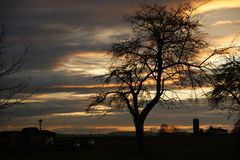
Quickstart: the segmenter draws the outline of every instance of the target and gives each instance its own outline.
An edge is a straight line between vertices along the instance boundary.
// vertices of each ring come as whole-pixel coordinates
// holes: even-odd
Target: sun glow
[[[99,106],[95,109],[96,110],[90,112],[84,111],[75,112],[61,113],[55,113],[50,116],[65,117],[76,117],[91,116],[96,116],[115,115],[120,113],[113,112],[109,111],[111,110],[111,108],[106,106],[101,105]]]
[[[79,98],[88,98],[95,95],[94,93],[84,94],[78,94],[74,92],[60,92],[56,93],[51,93],[39,94],[35,95],[35,99],[38,99],[42,101],[53,100],[79,100]]]
[[[69,117],[87,116],[95,115],[99,115],[101,113],[90,113],[86,112],[82,111],[84,112],[77,112],[63,113],[58,113],[52,114],[52,116],[56,116]]]
[[[210,0],[210,1],[200,7],[199,7],[197,11],[201,13],[210,11],[220,9],[236,8],[239,8],[240,6],[240,0]]]
[[[109,88],[118,87],[121,85],[117,84],[97,84],[93,85],[55,85],[51,87],[53,88],[57,88],[72,89],[84,89],[99,88]]]
[[[73,52],[75,53],[71,53],[66,56],[61,58],[57,63],[55,66],[54,71],[60,71],[65,72],[71,75],[85,75],[83,74],[90,75],[101,75],[107,72],[107,68],[106,65],[109,60],[110,62],[110,57],[104,52]]]

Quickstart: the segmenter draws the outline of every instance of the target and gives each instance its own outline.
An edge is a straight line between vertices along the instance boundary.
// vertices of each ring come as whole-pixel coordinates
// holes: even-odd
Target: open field
[[[238,159],[239,157],[240,149],[237,142],[239,137],[233,136],[205,136],[201,137],[187,136],[167,136],[163,137],[146,137],[146,152],[141,155],[137,155],[135,147],[135,141],[134,137],[95,137],[95,147],[91,150],[80,150],[76,151],[70,150],[49,150],[41,151],[37,150],[19,151],[9,151],[1,153],[1,159],[4,160],[67,160],[73,160],[77,159],[82,160],[95,160],[99,159],[106,160],[124,160],[145,159],[180,160],[225,160]]]

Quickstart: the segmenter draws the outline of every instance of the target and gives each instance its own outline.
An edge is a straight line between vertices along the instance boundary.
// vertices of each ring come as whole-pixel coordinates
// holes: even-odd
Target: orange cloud
[[[228,20],[226,21],[217,21],[216,23],[212,24],[213,26],[224,25],[238,24],[240,24],[240,20],[238,20],[232,21]]]
[[[232,45],[240,45],[240,41],[239,43],[240,38],[239,34],[228,34],[230,35],[220,36],[212,37],[212,45],[215,44],[213,45],[218,46],[218,48],[231,46]]]
[[[94,85],[55,85],[51,87],[54,88],[60,88],[71,89],[75,89],[73,88],[78,89],[85,89],[100,88],[108,88],[119,87],[119,84],[98,84]]]
[[[210,0],[209,2],[204,5],[202,5],[202,6],[198,8],[197,12],[202,13],[207,12],[213,10],[221,9],[234,8],[239,8],[240,6],[240,0]]]
[[[65,56],[60,58],[55,65],[55,66],[53,70],[56,71],[64,72],[73,75],[85,74],[92,75],[99,75],[104,74],[107,70],[106,65],[110,58],[106,53],[107,52],[100,51],[98,52],[77,52],[69,53],[69,54]]]
[[[81,117],[85,116],[83,117],[88,116],[102,116],[103,114],[106,115],[112,115],[116,113],[110,112],[106,112],[106,113],[103,111],[96,111],[89,113],[90,112],[81,111],[83,112],[78,112],[62,113],[56,113],[51,115],[51,116],[64,117]]]
[[[73,100],[78,100],[80,98],[86,98],[96,95],[92,93],[86,94],[77,94],[74,92],[58,92],[56,93],[52,93],[38,94],[34,96],[35,99],[39,99],[39,101],[43,101],[43,102],[51,99],[60,100],[64,99]]]

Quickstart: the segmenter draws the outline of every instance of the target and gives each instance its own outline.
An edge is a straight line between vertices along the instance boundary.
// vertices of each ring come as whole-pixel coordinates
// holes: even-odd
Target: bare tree
[[[133,33],[129,39],[113,44],[108,53],[112,56],[112,62],[109,68],[109,72],[105,75],[99,77],[105,84],[112,83],[116,83],[117,87],[111,89],[100,91],[89,106],[87,110],[93,110],[100,105],[105,105],[122,109],[127,109],[133,118],[135,126],[138,151],[144,151],[144,122],[149,113],[158,103],[162,106],[180,100],[179,96],[172,97],[167,93],[170,91],[174,92],[174,89],[185,86],[190,86],[195,87],[199,84],[197,78],[206,64],[206,60],[202,61],[198,61],[200,51],[208,46],[205,40],[205,34],[199,30],[201,26],[198,16],[193,13],[195,9],[190,3],[185,3],[175,7],[163,6],[159,4],[149,5],[143,5],[131,16],[127,18],[131,25]]]
[[[24,101],[32,95],[32,93],[30,93],[26,92],[27,87],[28,85],[28,81],[23,81],[14,79],[12,76],[18,72],[19,72],[24,62],[25,57],[29,50],[28,46],[21,55],[22,56],[18,57],[12,55],[8,52],[9,48],[9,44],[7,43],[6,34],[8,29],[6,25],[7,24],[2,23],[1,25],[0,23],[0,111],[1,111],[10,107],[24,103]]]
[[[234,56],[230,56],[225,58],[226,62],[218,66],[214,69],[212,71],[212,81],[211,83],[213,88],[211,92],[207,93],[207,95],[209,99],[209,101],[213,108],[219,108],[217,109],[227,110],[229,113],[229,117],[233,115],[237,115],[239,118],[240,114],[240,57],[236,55]],[[236,51],[236,48],[238,51],[238,47],[234,47],[230,49],[228,49],[228,52]]]

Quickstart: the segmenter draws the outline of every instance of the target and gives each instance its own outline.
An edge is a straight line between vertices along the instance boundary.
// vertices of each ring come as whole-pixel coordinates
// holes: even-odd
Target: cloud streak
[[[217,21],[216,23],[212,24],[213,26],[224,25],[239,25],[240,24],[240,20],[230,21],[231,20],[226,20],[224,21]]]

